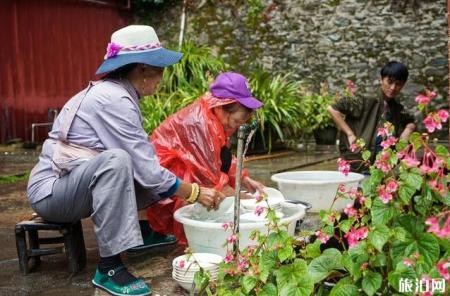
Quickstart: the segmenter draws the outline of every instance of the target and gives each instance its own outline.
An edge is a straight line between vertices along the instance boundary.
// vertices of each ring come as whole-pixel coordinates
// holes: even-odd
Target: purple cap
[[[210,90],[213,96],[223,99],[227,99],[231,98],[237,100],[241,104],[248,108],[255,110],[263,106],[262,102],[253,97],[248,85],[247,79],[242,75],[238,73],[232,72],[226,72],[218,75],[213,83],[210,87]]]

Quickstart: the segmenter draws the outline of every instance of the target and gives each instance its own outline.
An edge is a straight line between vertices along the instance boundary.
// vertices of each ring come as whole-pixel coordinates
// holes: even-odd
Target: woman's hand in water
[[[261,183],[257,181],[250,178],[250,177],[247,176],[242,179],[242,184],[249,192],[253,193],[257,191],[260,193],[262,193],[264,192],[264,188],[265,186]]]
[[[200,193],[197,202],[209,209],[207,210],[213,209],[217,210],[220,204],[225,197],[226,196],[222,193],[212,188],[200,187]]]

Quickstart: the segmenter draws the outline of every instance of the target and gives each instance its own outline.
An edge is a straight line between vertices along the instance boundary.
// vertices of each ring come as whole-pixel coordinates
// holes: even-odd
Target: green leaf
[[[399,289],[400,281],[409,280],[414,284],[417,277],[418,277],[414,271],[410,268],[405,266],[402,262],[401,262],[396,265],[396,266],[395,270],[388,273],[388,281],[391,286],[398,291],[399,291]],[[414,287],[413,285],[412,293],[407,295],[412,295],[414,292]]]
[[[278,294],[277,288],[273,283],[269,283],[265,285],[264,285],[258,295],[263,296],[277,296]]]
[[[400,198],[403,203],[404,204],[409,205],[412,197],[416,191],[416,189],[408,184],[400,183],[399,188],[399,192],[398,190],[399,196]]]
[[[370,271],[363,277],[362,284],[362,288],[365,293],[370,296],[374,295],[378,290],[381,286],[382,282],[382,278],[381,274],[374,272]]]
[[[396,151],[400,151],[406,148],[408,144],[408,142],[402,139],[400,139],[395,146],[396,147]]]
[[[406,242],[394,241],[390,251],[392,259],[395,265],[406,257],[409,257],[415,253],[419,253],[423,258],[425,266],[429,268],[436,264],[439,258],[440,251],[440,247],[438,242],[436,238],[432,235],[427,233],[419,233],[412,236],[408,236],[405,241]]]
[[[260,276],[260,280],[265,283],[266,282],[268,277],[272,272],[276,265],[277,261],[277,252],[275,251],[264,251],[261,256],[261,258],[259,262]]]
[[[381,224],[376,224],[369,232],[368,236],[368,240],[379,252],[383,252],[383,247],[388,240],[390,236],[390,232],[388,228],[385,225]]]
[[[331,248],[324,251],[322,255],[316,258],[311,261],[308,267],[308,272],[311,276],[314,282],[314,284],[326,278],[333,270],[338,269],[343,269],[341,262],[341,254],[339,250]]]
[[[407,231],[402,227],[398,226],[393,229],[394,236],[396,240],[403,241],[405,241]]]
[[[435,149],[436,154],[441,157],[445,157],[444,158],[449,156],[449,152],[445,146],[441,145],[437,145]]]
[[[280,261],[280,262],[284,262],[287,259],[289,259],[293,257],[294,255],[294,251],[292,245],[288,245],[278,250],[278,257]]]
[[[342,221],[339,224],[339,228],[345,233],[347,233],[350,229],[354,222],[354,219],[346,219]]]
[[[255,287],[257,282],[257,278],[253,276],[251,276],[245,275],[241,280],[241,285],[245,293],[249,294],[254,288]]]
[[[410,170],[412,171],[405,171],[401,173],[400,174],[400,179],[406,183],[406,184],[415,189],[418,190],[421,188],[423,180],[423,178],[420,174],[420,172],[415,170]]]
[[[321,244],[321,241],[317,239],[317,240],[314,241],[314,243],[306,245],[306,252],[305,257],[308,258],[315,258],[320,256],[321,252],[320,248]]]
[[[387,265],[387,259],[385,254],[384,253],[380,253],[373,256],[371,256],[369,260],[370,260],[370,265],[374,267],[382,267]]]
[[[349,284],[344,284],[342,285],[336,285],[331,291],[329,296],[355,296],[359,295],[358,289],[355,285]]]
[[[307,276],[309,278],[308,274],[307,273],[307,262],[302,259],[296,259],[295,258],[294,263],[286,265],[281,266],[276,272],[275,270],[277,283],[279,288],[291,282],[296,282],[303,277]]]
[[[414,132],[410,135],[409,140],[411,144],[412,144],[414,149],[417,151],[422,145],[422,139],[421,135],[418,132]]]
[[[395,214],[395,210],[391,205],[391,203],[385,204],[378,198],[375,198],[375,199],[372,206],[371,211],[373,222],[376,224],[388,224]]]
[[[362,157],[364,161],[365,159],[365,161],[370,159],[371,153],[369,150],[364,150],[362,153]]]

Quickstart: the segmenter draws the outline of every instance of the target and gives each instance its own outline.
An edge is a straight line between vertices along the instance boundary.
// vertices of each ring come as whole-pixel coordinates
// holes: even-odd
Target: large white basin
[[[311,212],[318,212],[323,209],[328,210],[332,204],[334,198],[337,192],[339,184],[344,184],[346,189],[348,190],[352,187],[358,187],[360,181],[364,179],[364,175],[356,173],[349,173],[347,177],[343,173],[336,171],[296,171],[292,172],[285,172],[272,175],[271,179],[278,184],[279,189],[287,200],[306,201],[312,205]],[[338,199],[335,203],[333,207],[334,210],[343,210],[347,204],[353,202],[347,199]]]
[[[221,222],[214,222],[197,220],[192,218],[195,211],[195,205],[188,205],[177,210],[174,214],[174,219],[183,224],[185,233],[189,246],[193,252],[202,253],[210,253],[217,254],[222,256],[226,256],[226,248],[225,244],[226,240],[232,233],[232,228],[224,230],[222,226],[225,221]],[[305,206],[282,202],[282,210],[285,215],[280,221],[280,224],[288,224],[287,230],[290,235],[294,235],[296,222],[304,217],[305,213]],[[246,222],[240,221],[240,228],[239,245],[241,250],[250,245],[254,245],[257,243],[249,239],[250,233],[254,230],[259,230],[263,233],[267,232],[267,220],[263,221],[251,222]],[[229,222],[233,222],[233,217],[231,216]]]

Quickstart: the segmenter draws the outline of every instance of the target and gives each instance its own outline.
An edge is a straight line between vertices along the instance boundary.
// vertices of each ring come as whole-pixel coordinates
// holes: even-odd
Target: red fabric
[[[167,118],[150,136],[162,166],[168,169],[184,181],[197,183],[201,186],[214,188],[220,191],[227,184],[234,187],[236,168],[236,157],[233,156],[232,163],[228,175],[220,171],[221,165],[220,152],[222,147],[228,144],[228,139],[222,125],[213,112],[213,108],[236,102],[232,99],[218,99],[207,93],[193,103]],[[182,198],[173,197],[164,200],[148,208],[147,214],[150,225],[153,230],[165,234],[174,234],[180,244],[187,244],[182,225],[173,219],[173,213],[179,208],[187,204]],[[247,176],[248,172],[244,169],[243,176]]]

